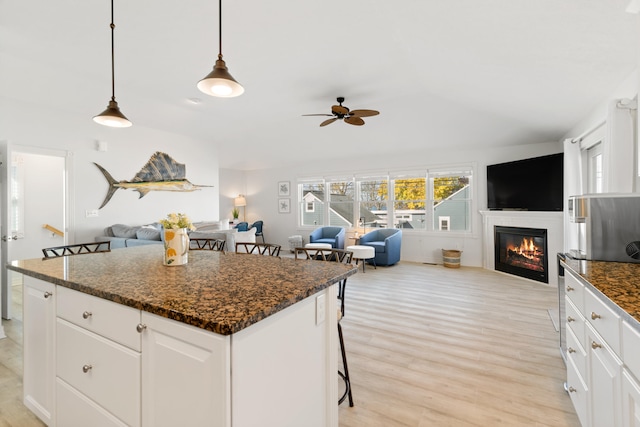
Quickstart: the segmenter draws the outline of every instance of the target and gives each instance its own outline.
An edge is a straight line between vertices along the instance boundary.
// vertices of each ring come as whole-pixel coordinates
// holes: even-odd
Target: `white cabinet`
[[[583,427],[640,427],[640,389],[636,379],[640,369],[639,355],[640,349],[640,337],[637,326],[632,327],[626,320],[622,323],[621,316],[612,308],[616,306],[589,286],[585,287],[570,271],[565,270],[565,283],[572,288],[572,293],[567,292],[567,383],[574,406]]]
[[[195,327],[143,312],[142,323],[145,327],[142,338],[142,425],[149,427],[199,426],[226,427],[230,426],[230,336],[217,335]]]
[[[56,304],[55,285],[29,276],[24,276],[23,299],[23,323],[24,333],[23,351],[24,363],[23,392],[24,404],[42,420],[46,425],[52,425],[55,418],[54,392],[55,376],[55,364],[54,351]]]
[[[140,334],[136,329],[140,322],[140,311],[135,309],[65,288],[60,286],[57,290],[56,351],[56,391],[60,395],[57,407],[57,425],[64,426],[126,425],[136,427],[141,423],[140,405],[141,397]]]
[[[250,427],[262,425],[325,427],[338,425],[337,334],[335,315],[337,309],[336,286],[331,286],[232,335],[220,335],[206,330],[118,304],[60,286],[25,277],[25,404],[50,426],[71,427],[161,427],[165,426]]]
[[[613,351],[609,348],[607,344],[589,324],[587,328],[589,371],[591,427],[620,427],[621,413],[620,399],[621,391],[621,375],[622,363]]]
[[[622,425],[626,427],[640,427],[640,386],[633,376],[625,369],[622,376]]]

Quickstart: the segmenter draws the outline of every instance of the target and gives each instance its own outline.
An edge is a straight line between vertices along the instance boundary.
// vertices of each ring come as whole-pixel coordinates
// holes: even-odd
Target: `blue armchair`
[[[361,245],[372,246],[375,251],[375,265],[381,266],[379,265],[388,266],[393,265],[400,261],[402,234],[401,229],[378,229],[361,236],[358,244]]]
[[[332,245],[332,248],[340,249],[344,249],[345,234],[346,234],[344,227],[328,226],[325,227],[321,227],[315,230],[310,234],[309,243],[328,243]]]

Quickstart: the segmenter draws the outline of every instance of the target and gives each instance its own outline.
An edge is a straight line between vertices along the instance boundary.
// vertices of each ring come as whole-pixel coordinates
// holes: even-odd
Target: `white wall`
[[[215,220],[219,218],[219,192],[217,147],[214,142],[198,140],[179,135],[142,127],[135,124],[135,117],[130,117],[134,124],[131,128],[121,129],[108,128],[94,123],[91,118],[97,111],[87,111],[86,116],[68,113],[62,110],[45,110],[36,105],[0,97],[0,140],[6,140],[12,145],[51,148],[70,151],[73,157],[73,166],[71,188],[76,203],[71,208],[71,215],[75,220],[75,242],[93,241],[96,235],[101,235],[104,228],[115,223],[135,225],[157,221],[171,212],[184,212],[194,220]],[[100,163],[116,180],[131,180],[156,150],[166,152],[178,162],[186,164],[186,178],[193,184],[214,186],[193,192],[166,192],[152,191],[141,199],[131,190],[118,190],[109,203],[99,211],[99,217],[87,218],[84,211],[98,209],[107,193],[108,185],[102,174],[92,162]],[[98,140],[106,142],[108,147],[106,152],[98,151],[96,147]]]
[[[248,217],[252,220],[261,219],[265,221],[264,230],[266,242],[282,244],[284,248],[288,248],[288,235],[302,235],[307,242],[311,228],[298,228],[295,186],[297,178],[308,176],[321,176],[334,173],[351,173],[372,170],[387,171],[405,168],[422,167],[473,162],[476,167],[474,178],[477,190],[475,196],[476,204],[473,219],[473,235],[466,237],[435,233],[403,231],[402,260],[417,262],[442,263],[441,248],[463,250],[461,264],[468,266],[482,266],[483,262],[481,228],[481,218],[478,210],[486,210],[486,165],[491,164],[561,152],[563,145],[559,142],[507,147],[454,149],[445,151],[426,150],[412,153],[400,152],[396,155],[381,157],[369,158],[362,156],[354,163],[353,159],[343,159],[338,154],[332,162],[319,164],[313,161],[302,162],[289,169],[276,169],[252,171],[245,172],[247,201],[249,206]],[[278,214],[278,200],[277,185],[278,181],[290,181],[292,186],[291,214]],[[221,169],[221,182],[230,181],[226,176],[233,172]]]
[[[635,69],[607,99],[603,101],[595,108],[565,136],[565,179],[564,186],[565,196],[582,194],[587,191],[582,182],[585,178],[587,165],[583,164],[583,159],[580,154],[580,144],[568,142],[572,139],[587,135],[585,140],[591,137],[594,129],[605,123],[598,131],[604,133],[604,184],[605,192],[613,193],[638,192],[638,148],[640,144],[637,133],[634,135],[628,110],[621,110],[616,107],[617,102],[622,99],[632,99],[637,96],[640,85],[640,73]],[[564,219],[565,227],[564,252],[578,247],[578,226],[569,221],[566,209]]]

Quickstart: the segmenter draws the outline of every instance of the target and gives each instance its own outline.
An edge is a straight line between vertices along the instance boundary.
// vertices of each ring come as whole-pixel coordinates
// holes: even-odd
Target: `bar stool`
[[[337,297],[339,302],[339,306],[337,312],[337,323],[339,342],[344,372],[339,370],[338,374],[345,384],[345,390],[338,403],[341,404],[348,396],[350,408],[354,406],[349,373],[342,329],[340,322],[344,316],[345,312],[345,291],[347,279],[345,278],[338,282],[338,290]],[[295,248],[295,259],[310,260],[315,260],[339,262],[347,264],[351,264],[353,255],[351,251],[339,249],[330,249],[323,246],[318,246],[324,244],[308,244],[303,248]]]

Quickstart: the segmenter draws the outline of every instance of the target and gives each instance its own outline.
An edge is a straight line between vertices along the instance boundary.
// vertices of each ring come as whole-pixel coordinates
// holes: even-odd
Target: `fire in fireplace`
[[[547,230],[517,227],[511,227],[495,226],[495,237],[494,241],[495,249],[495,268],[496,270],[543,282],[548,283],[547,237]]]

